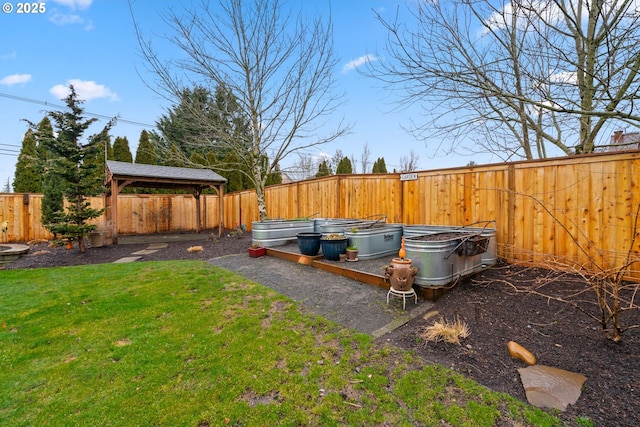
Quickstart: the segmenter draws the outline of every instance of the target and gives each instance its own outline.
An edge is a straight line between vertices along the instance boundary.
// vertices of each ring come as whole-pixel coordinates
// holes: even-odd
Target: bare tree
[[[408,156],[402,156],[400,159],[400,172],[409,172],[414,171],[418,169],[418,165],[419,157],[412,149]]]
[[[371,154],[371,152],[369,148],[368,143],[365,143],[363,149],[360,162],[361,162],[361,173],[365,174],[368,173],[369,165],[371,162],[370,158]]]
[[[345,156],[341,149],[336,149],[335,153],[334,154],[331,158],[329,162],[329,165],[333,174],[336,171],[338,166]]]
[[[386,55],[379,55],[382,61],[369,63],[369,74],[402,91],[404,105],[415,103],[424,104],[425,118],[413,123],[412,130],[420,138],[438,140],[439,149],[454,149],[461,139],[474,141],[479,150],[491,152],[505,159],[516,156],[529,159],[546,157],[548,148],[553,146],[566,154],[593,152],[598,143],[608,136],[602,135],[607,126],[640,126],[640,115],[636,112],[640,88],[640,18],[633,0],[608,1],[594,0],[573,1],[557,0],[542,2],[535,0],[519,0],[496,2],[489,0],[453,0],[446,2],[430,0],[408,3],[409,18],[403,23],[399,14],[392,20],[386,20],[378,13],[378,19],[389,32]]]
[[[621,341],[626,331],[640,328],[640,324],[634,323],[635,315],[640,309],[637,299],[640,289],[638,282],[627,281],[629,275],[640,262],[635,250],[637,238],[640,234],[640,204],[636,206],[633,218],[633,226],[629,229],[630,242],[622,260],[616,260],[617,255],[594,247],[593,243],[579,226],[568,219],[564,212],[528,194],[513,193],[530,199],[535,203],[565,232],[576,248],[588,261],[584,262],[577,262],[559,255],[549,256],[538,254],[544,264],[548,267],[549,273],[536,279],[534,286],[519,286],[514,277],[504,276],[503,283],[508,284],[517,292],[534,294],[552,300],[565,303],[580,311],[599,324],[606,338],[616,342]],[[560,275],[564,280],[577,282],[577,287],[560,295],[546,290],[547,286],[557,281]]]
[[[318,167],[318,162],[311,155],[304,153],[297,153],[298,159],[293,165],[293,166],[287,169],[287,173],[294,181],[298,181],[308,179],[314,177],[317,171]]]
[[[348,132],[350,127],[341,122],[333,129],[325,130],[328,118],[341,104],[342,95],[335,95],[335,69],[337,62],[333,47],[331,22],[323,23],[319,17],[309,21],[297,16],[277,0],[220,0],[213,5],[203,0],[200,4],[177,11],[171,8],[162,16],[169,29],[165,38],[176,47],[182,56],[173,58],[161,58],[150,40],[144,38],[136,23],[136,30],[141,53],[147,67],[156,77],[158,81],[146,83],[168,99],[178,100],[186,87],[207,86],[213,94],[216,87],[225,87],[237,101],[239,110],[249,124],[248,141],[245,132],[237,134],[219,134],[209,112],[192,109],[192,119],[202,131],[201,143],[210,145],[219,150],[231,150],[246,167],[248,177],[254,184],[257,194],[260,219],[267,217],[264,194],[266,179],[286,157],[295,152],[332,141]]]

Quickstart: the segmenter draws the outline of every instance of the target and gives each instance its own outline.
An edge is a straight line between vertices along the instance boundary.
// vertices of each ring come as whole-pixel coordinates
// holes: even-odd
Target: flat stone
[[[0,254],[7,255],[20,255],[24,254],[28,252],[30,248],[28,245],[22,244],[16,244],[0,243]]]
[[[168,245],[168,243],[153,243],[148,245],[147,249],[152,250],[156,250],[166,248]]]
[[[157,252],[157,250],[148,249],[144,249],[144,250],[137,251],[132,253],[132,255],[146,255],[151,254]]]
[[[133,262],[138,260],[142,258],[139,256],[135,256],[133,257],[124,257],[117,260],[112,263],[124,263]]]
[[[28,245],[20,244],[0,244],[0,266],[3,266],[11,261],[20,258],[24,254],[28,252],[30,248]]]
[[[525,368],[518,369],[526,394],[527,400],[534,406],[542,408],[553,408],[564,412],[569,404],[574,404],[580,396],[583,384],[587,378],[580,374],[556,368],[540,365],[533,365]]]

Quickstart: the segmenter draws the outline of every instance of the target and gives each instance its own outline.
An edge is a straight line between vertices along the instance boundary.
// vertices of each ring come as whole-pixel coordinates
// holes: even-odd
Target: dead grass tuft
[[[420,335],[423,338],[428,341],[435,342],[444,341],[448,343],[460,345],[460,339],[466,338],[471,334],[468,326],[465,322],[458,319],[452,322],[450,322],[441,318],[431,326],[424,328]]]

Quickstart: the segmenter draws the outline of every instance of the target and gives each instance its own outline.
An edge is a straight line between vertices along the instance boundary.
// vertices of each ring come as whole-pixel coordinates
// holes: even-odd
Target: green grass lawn
[[[489,391],[445,368],[428,364],[399,349],[374,345],[371,337],[346,330],[322,318],[303,314],[294,302],[262,286],[220,268],[195,260],[82,266],[48,269],[0,271],[0,425],[182,426],[365,425],[443,425],[468,426],[489,426],[507,421],[524,425],[560,425],[559,420],[506,395]]]

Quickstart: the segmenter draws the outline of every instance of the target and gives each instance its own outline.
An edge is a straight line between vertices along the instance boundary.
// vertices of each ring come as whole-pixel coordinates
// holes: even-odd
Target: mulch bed
[[[533,353],[541,364],[579,373],[588,377],[579,400],[560,415],[570,425],[576,425],[576,417],[587,417],[597,426],[640,426],[640,329],[628,330],[619,344],[606,339],[599,323],[571,305],[527,292],[534,289],[556,297],[566,297],[587,286],[573,277],[551,273],[547,270],[506,265],[499,265],[482,272],[458,285],[438,300],[426,319],[421,316],[378,340],[409,350],[428,361],[449,367],[493,390],[507,393],[525,402],[526,398],[517,369],[525,366],[523,362],[510,357],[506,345],[508,341],[516,341]],[[110,245],[100,248],[91,248],[81,254],[76,247],[71,250],[42,243],[33,245],[29,253],[8,265],[6,269],[47,267],[111,262],[146,248],[147,244]],[[227,233],[221,238],[211,236],[210,240],[169,242],[167,247],[152,254],[144,255],[141,260],[195,259],[204,260],[229,254],[246,253],[251,241],[250,233],[239,234]],[[440,318],[452,321],[458,319],[467,323],[471,333],[460,345],[428,342],[420,337],[424,329]],[[640,325],[640,312],[633,310],[622,314],[623,326]],[[597,315],[592,292],[581,294],[582,307]],[[191,246],[202,246],[202,251],[188,252]]]
[[[621,342],[616,343],[606,338],[598,322],[565,302],[558,302],[556,298],[579,299],[582,308],[597,316],[599,312],[596,306],[593,291],[577,295],[575,291],[584,290],[586,284],[575,276],[558,274],[542,269],[521,267],[503,264],[484,271],[457,286],[438,300],[428,319],[418,318],[380,339],[413,352],[425,359],[453,369],[491,389],[509,394],[525,402],[526,397],[517,369],[527,366],[520,360],[511,358],[507,350],[507,343],[514,340],[533,353],[540,364],[579,373],[587,377],[580,398],[563,413],[559,414],[570,425],[576,425],[576,417],[588,417],[597,426],[640,426],[640,329],[630,329],[625,333]],[[460,319],[470,327],[470,335],[458,345],[442,342],[429,342],[419,337],[425,328],[441,318],[450,322]],[[640,311],[632,310],[622,314],[622,326],[640,325]],[[548,298],[532,294],[532,290],[552,296]]]

